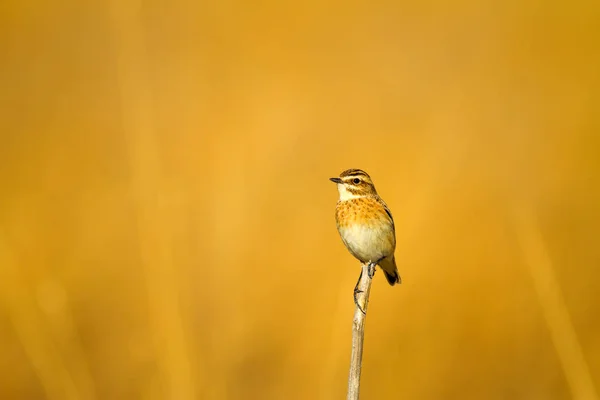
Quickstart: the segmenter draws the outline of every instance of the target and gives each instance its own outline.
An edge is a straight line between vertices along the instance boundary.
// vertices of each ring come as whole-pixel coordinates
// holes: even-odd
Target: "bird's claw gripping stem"
[[[358,301],[357,296],[359,294],[364,292],[358,288],[363,274],[363,268],[361,268],[361,272],[360,274],[357,282],[354,289],[354,302],[361,312],[366,315],[366,313],[360,305]],[[376,270],[376,266],[380,260],[376,262],[370,261],[367,265],[367,272],[369,279],[373,279]]]
[[[376,268],[376,263],[374,262],[369,262],[367,268],[368,266],[368,270],[367,270],[369,278],[372,279],[374,276]]]

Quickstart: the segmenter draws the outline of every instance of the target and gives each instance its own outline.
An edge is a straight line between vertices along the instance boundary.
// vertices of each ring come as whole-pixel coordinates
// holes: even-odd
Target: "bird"
[[[369,278],[373,278],[376,265],[380,267],[389,284],[393,286],[397,283],[402,283],[396,264],[395,255],[396,240],[394,219],[388,206],[379,195],[371,178],[366,172],[360,169],[346,169],[338,177],[330,178],[332,182],[336,183],[339,194],[335,212],[336,225],[343,243],[350,253],[363,264],[367,264]],[[354,301],[361,311],[365,313],[357,302],[356,295],[361,292],[358,287],[362,274],[362,270],[354,290]]]

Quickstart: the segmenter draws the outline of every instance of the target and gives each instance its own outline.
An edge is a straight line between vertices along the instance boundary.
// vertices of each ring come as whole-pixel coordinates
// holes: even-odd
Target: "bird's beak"
[[[337,177],[335,178],[330,178],[330,182],[331,181],[335,183],[340,184],[343,182],[342,179],[341,179]]]

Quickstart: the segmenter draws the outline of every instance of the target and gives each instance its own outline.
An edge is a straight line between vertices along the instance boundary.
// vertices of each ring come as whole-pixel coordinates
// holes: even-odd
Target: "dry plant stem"
[[[358,290],[363,291],[358,295],[359,305],[362,299],[362,308],[365,312],[364,314],[357,305],[355,308],[352,329],[352,342],[351,361],[349,374],[347,400],[355,400],[359,399],[360,381],[362,361],[365,322],[372,280],[369,276],[367,263],[362,266],[362,275],[358,285]]]

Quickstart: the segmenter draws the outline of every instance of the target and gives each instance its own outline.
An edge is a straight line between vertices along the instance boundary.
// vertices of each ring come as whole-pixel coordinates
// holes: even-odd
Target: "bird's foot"
[[[369,279],[373,279],[375,273],[376,267],[376,263],[371,261],[372,262],[369,262],[367,266],[368,270],[367,269]]]

